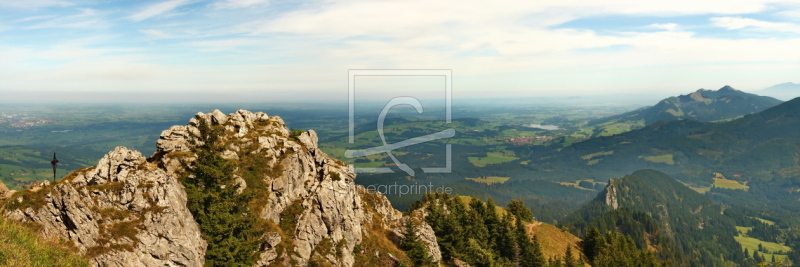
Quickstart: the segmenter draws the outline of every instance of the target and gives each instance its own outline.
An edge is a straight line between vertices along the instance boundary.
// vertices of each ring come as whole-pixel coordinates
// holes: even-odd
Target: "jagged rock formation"
[[[619,206],[617,194],[617,190],[615,184],[616,182],[614,178],[610,179],[606,187],[605,194],[605,201],[606,205],[611,207],[616,210]]]
[[[42,225],[43,236],[73,241],[80,252],[90,256],[94,265],[105,266],[138,265],[203,266],[206,247],[198,226],[188,208],[186,192],[179,179],[194,179],[189,166],[197,157],[192,150],[204,143],[200,127],[202,123],[224,127],[222,157],[238,164],[234,175],[238,193],[244,190],[265,190],[259,217],[274,225],[264,233],[257,266],[278,265],[305,265],[324,262],[337,266],[352,266],[358,261],[389,263],[400,260],[397,254],[402,253],[395,244],[391,249],[374,245],[401,241],[403,223],[409,219],[393,208],[386,197],[354,184],[355,174],[351,166],[328,156],[317,147],[317,136],[313,130],[291,134],[280,117],[240,110],[227,116],[218,111],[206,114],[199,113],[185,126],[174,126],[162,132],[154,154],[146,159],[138,152],[119,147],[109,153],[94,167],[78,170],[53,185],[46,182],[14,194],[6,203],[5,216],[23,222],[34,222]],[[417,233],[426,245],[434,261],[442,260],[433,230],[423,221],[417,223]],[[252,172],[253,166],[261,171],[253,181]],[[245,162],[258,162],[245,168]]]
[[[53,185],[48,182],[41,183],[10,197],[5,216],[23,222],[35,222],[42,226],[41,232],[44,237],[71,240],[79,251],[92,257],[92,263],[99,266],[203,266],[206,243],[201,237],[198,226],[186,206],[186,197],[182,186],[175,178],[147,162],[139,152],[118,147],[100,160],[97,167],[86,168],[76,171]]]
[[[312,130],[292,136],[280,117],[240,110],[227,116],[218,111],[206,114],[199,113],[185,126],[174,126],[162,133],[155,153],[151,160],[157,162],[170,174],[180,170],[181,163],[193,160],[187,153],[191,151],[191,144],[199,142],[199,123],[206,122],[226,128],[227,147],[222,156],[229,159],[242,159],[256,155],[263,158],[265,163],[273,170],[279,166],[280,172],[263,173],[261,179],[266,182],[269,195],[259,216],[276,223],[284,219],[286,210],[295,205],[303,211],[296,215],[297,221],[294,232],[288,233],[269,232],[265,234],[265,241],[258,265],[265,266],[283,258],[290,257],[302,265],[316,255],[336,266],[352,266],[356,261],[354,251],[370,235],[368,229],[377,226],[392,231],[402,228],[403,217],[399,211],[395,210],[384,196],[354,184],[355,174],[351,166],[328,156],[317,147],[317,134]],[[434,237],[427,244],[435,261],[442,259],[432,229],[423,222],[418,233],[424,237]],[[321,251],[315,250],[322,241],[337,244],[335,251]],[[292,247],[287,250],[277,249],[286,234],[292,238]],[[238,179],[241,188],[248,187],[244,180]],[[287,251],[293,251],[295,255],[288,255]]]
[[[437,238],[432,227],[426,223],[424,223],[426,218],[428,215],[427,209],[418,209],[411,212],[408,216],[404,216],[401,223],[404,225],[407,220],[412,220],[414,227],[414,231],[422,243],[428,248],[429,255],[433,258],[435,262],[440,262],[442,258],[441,252],[438,248]],[[398,236],[403,236],[403,227],[398,227],[394,229],[394,233]]]

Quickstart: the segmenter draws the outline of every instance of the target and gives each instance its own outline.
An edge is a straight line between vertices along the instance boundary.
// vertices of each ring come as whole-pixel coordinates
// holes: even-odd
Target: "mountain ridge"
[[[653,106],[641,108],[633,111],[610,117],[590,121],[588,125],[595,125],[613,122],[638,121],[642,119],[647,126],[658,121],[669,121],[683,119],[691,119],[701,121],[715,121],[735,118],[747,114],[758,112],[783,102],[770,97],[746,93],[727,85],[717,90],[699,89],[689,94],[670,97],[662,100]]]
[[[786,178],[800,175],[797,171],[800,165],[795,159],[800,150],[796,144],[800,144],[800,97],[781,104],[758,113],[750,114],[731,121],[719,123],[700,122],[695,120],[661,121],[639,129],[612,136],[594,138],[573,144],[551,155],[543,155],[540,161],[530,163],[531,168],[535,169],[560,167],[574,174],[602,181],[641,169],[656,169],[673,175],[683,181],[691,183],[697,182],[706,187],[712,183],[713,173],[717,172],[738,181],[769,180],[776,178]],[[549,179],[559,179],[547,172],[538,172]],[[591,158],[594,162],[587,161],[588,155],[598,155]]]

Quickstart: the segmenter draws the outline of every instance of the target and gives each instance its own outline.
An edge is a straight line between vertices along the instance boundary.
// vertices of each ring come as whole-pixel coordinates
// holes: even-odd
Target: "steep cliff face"
[[[610,179],[606,187],[605,194],[605,201],[606,205],[613,208],[613,209],[617,209],[619,206],[617,194],[617,186],[615,185],[617,182],[614,178]]]
[[[341,266],[396,263],[404,257],[396,245],[402,237],[403,222],[409,219],[393,208],[386,197],[354,184],[355,174],[351,166],[328,156],[317,147],[317,137],[314,130],[289,132],[280,117],[240,110],[227,116],[218,111],[205,114],[199,113],[184,126],[174,126],[162,132],[154,155],[146,159],[138,152],[119,147],[100,160],[98,166],[79,170],[52,185],[47,182],[16,193],[6,203],[5,216],[19,221],[40,223],[44,236],[72,240],[80,251],[92,258],[94,265],[105,266],[137,264],[145,266],[164,265],[202,266],[207,248],[198,224],[187,207],[187,194],[180,179],[195,179],[193,162],[197,161],[197,149],[207,140],[201,130],[205,126],[223,128],[219,137],[224,147],[219,154],[236,166],[233,175],[237,192],[257,193],[258,216],[269,225],[263,235],[256,266],[326,264]],[[417,220],[417,233],[426,245],[434,261],[442,260],[431,226]]]

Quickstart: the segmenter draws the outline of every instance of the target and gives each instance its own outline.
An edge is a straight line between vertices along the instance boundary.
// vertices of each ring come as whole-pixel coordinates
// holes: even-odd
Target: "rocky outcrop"
[[[207,243],[202,239],[198,225],[187,208],[186,192],[178,179],[194,179],[189,166],[197,158],[192,149],[203,144],[202,130],[207,126],[225,129],[217,132],[224,145],[219,155],[240,165],[233,174],[239,194],[245,190],[260,190],[265,199],[258,199],[263,204],[259,216],[274,225],[263,234],[257,266],[328,264],[335,266],[353,266],[361,258],[381,258],[396,262],[399,248],[378,248],[368,244],[386,244],[379,239],[399,242],[405,220],[414,219],[393,209],[387,198],[379,193],[369,191],[354,183],[356,176],[352,166],[330,157],[318,148],[318,139],[315,131],[289,132],[280,117],[240,110],[227,116],[218,111],[197,114],[184,126],[174,126],[162,132],[156,144],[156,152],[147,160],[138,152],[119,147],[102,158],[96,167],[81,169],[52,185],[46,182],[17,193],[7,202],[5,216],[23,222],[34,222],[42,225],[42,234],[47,237],[72,241],[81,253],[87,254],[97,266],[203,266]],[[415,219],[416,232],[427,247],[436,262],[442,259],[433,230],[423,220]],[[253,179],[252,168],[260,170]],[[387,237],[387,233],[394,233],[394,238]]]
[[[206,243],[202,238],[198,226],[186,206],[186,197],[182,185],[172,176],[146,161],[139,152],[118,147],[101,159],[96,167],[80,169],[54,184],[44,182],[14,195],[7,204],[6,217],[23,222],[34,222],[42,225],[41,232],[44,237],[71,241],[80,252],[92,258],[92,264],[100,266],[203,266]]]
[[[422,243],[428,248],[429,254],[434,261],[435,262],[441,262],[442,256],[437,242],[437,238],[432,227],[425,222],[425,218],[428,216],[427,209],[417,209],[402,218],[401,222],[404,226],[407,220],[411,220],[414,227],[414,232]],[[403,238],[403,227],[396,227],[394,231],[396,235]]]
[[[611,207],[616,210],[619,206],[617,193],[616,180],[616,179],[611,178],[613,179],[609,179],[608,185],[606,186],[605,195],[605,201],[606,205]]]
[[[280,117],[240,110],[227,116],[218,111],[205,114],[199,113],[185,126],[175,126],[163,132],[157,144],[157,150],[151,160],[172,173],[180,170],[173,167],[192,159],[189,152],[192,143],[199,143],[200,123],[204,122],[225,127],[226,148],[222,157],[244,161],[257,157],[272,171],[263,173],[260,178],[266,183],[269,197],[265,200],[260,215],[264,219],[277,223],[290,218],[297,220],[292,232],[266,232],[258,266],[266,266],[291,257],[299,266],[314,260],[326,261],[335,266],[352,266],[356,263],[355,251],[366,238],[372,238],[369,229],[380,228],[390,231],[402,228],[404,218],[400,212],[394,209],[385,197],[376,192],[371,192],[354,183],[356,176],[351,166],[328,156],[318,148],[317,134],[312,130],[300,133],[290,133]],[[432,229],[423,221],[418,227],[418,233],[428,246],[433,258],[438,261],[442,258]],[[286,237],[290,239],[291,248],[278,249]],[[335,244],[336,249],[321,249],[323,243]],[[247,186],[242,179],[240,188]]]

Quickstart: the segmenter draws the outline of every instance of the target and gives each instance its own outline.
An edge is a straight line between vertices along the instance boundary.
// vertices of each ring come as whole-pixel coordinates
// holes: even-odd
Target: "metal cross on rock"
[[[53,168],[53,182],[55,182],[56,178],[56,174],[57,166],[58,162],[59,162],[56,157],[56,153],[54,153],[53,159],[50,163],[52,164]]]

